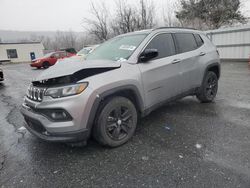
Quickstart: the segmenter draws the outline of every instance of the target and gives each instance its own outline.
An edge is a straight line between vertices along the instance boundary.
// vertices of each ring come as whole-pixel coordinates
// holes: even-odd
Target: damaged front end
[[[85,90],[89,83],[82,81],[84,82],[78,82],[87,78],[99,74],[115,69],[120,68],[120,63],[112,62],[112,64],[109,63],[105,64],[100,64],[94,62],[90,63],[85,63],[83,67],[76,67],[78,66],[72,67],[67,72],[62,65],[52,67],[39,76],[36,80],[34,80],[28,89],[27,96],[30,100],[41,102],[45,96],[49,96],[53,98],[58,98],[70,96],[74,95],[79,94]],[[70,72],[72,74],[66,74]],[[51,76],[54,75],[54,77]],[[48,77],[48,79],[45,78]]]
[[[77,63],[64,65],[59,63],[52,67],[46,70],[34,80],[28,89],[28,91],[21,109],[23,115],[26,123],[23,125],[33,134],[43,140],[61,142],[73,142],[81,140],[87,140],[90,134],[90,130],[87,125],[91,106],[94,103],[96,94],[88,86],[88,80],[86,78],[109,71],[116,69],[120,67],[120,63],[112,62],[98,62],[94,61],[90,62],[81,63]],[[77,96],[78,97],[71,97],[69,96]]]
[[[78,71],[71,75],[67,75],[53,78],[40,80],[38,81],[34,81],[32,82],[33,86],[40,87],[53,87],[67,84],[71,84],[76,83],[79,81],[94,75],[100,74],[111,70],[116,69],[113,67],[111,68],[95,68],[85,69]]]

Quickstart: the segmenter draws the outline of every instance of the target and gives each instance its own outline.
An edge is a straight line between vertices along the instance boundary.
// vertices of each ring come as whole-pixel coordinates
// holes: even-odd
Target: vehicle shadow
[[[39,69],[35,68],[31,68],[32,71],[42,71],[47,69],[41,68]]]
[[[3,89],[5,86],[5,84],[1,82],[0,83],[0,89]]]
[[[211,131],[209,126],[206,126],[212,118],[218,118],[215,112],[216,104],[200,104],[196,99],[190,98],[170,103],[158,109],[139,121],[135,134],[129,142],[117,148],[110,148],[101,146],[96,142],[90,139],[85,147],[71,147],[65,144],[57,143],[51,143],[39,140],[28,132],[25,135],[20,141],[18,145],[19,149],[15,151],[15,155],[23,155],[23,164],[28,169],[32,169],[39,174],[48,173],[46,176],[49,182],[49,177],[57,175],[60,181],[64,182],[65,176],[73,174],[75,179],[85,177],[84,182],[89,182],[86,180],[98,176],[102,176],[108,173],[114,176],[119,171],[125,174],[130,173],[134,176],[140,170],[139,166],[143,164],[146,169],[151,169],[150,163],[154,164],[156,168],[161,168],[161,164],[165,164],[165,161],[172,161],[172,163],[180,164],[180,157],[186,159],[195,158],[199,160],[205,156],[206,148],[213,142],[211,138],[213,133]],[[194,148],[197,143],[203,148],[200,149]],[[168,166],[171,171],[172,166]]]

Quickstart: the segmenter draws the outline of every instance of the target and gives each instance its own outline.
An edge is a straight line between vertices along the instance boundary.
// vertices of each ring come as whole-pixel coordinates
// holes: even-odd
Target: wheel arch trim
[[[90,111],[90,114],[88,118],[87,125],[87,129],[91,132],[92,127],[95,120],[96,114],[101,103],[104,99],[117,93],[127,91],[132,91],[135,97],[136,97],[135,99],[137,103],[138,104],[134,104],[140,109],[137,109],[141,112],[143,112],[144,108],[143,101],[143,99],[137,87],[133,85],[122,85],[124,86],[119,86],[103,92],[103,93],[98,94],[96,98],[93,103],[92,107]]]
[[[204,81],[205,76],[209,69],[213,67],[217,67],[218,69],[218,80],[220,78],[221,70],[220,63],[216,62],[214,63],[212,63],[207,66],[204,72],[203,79]]]

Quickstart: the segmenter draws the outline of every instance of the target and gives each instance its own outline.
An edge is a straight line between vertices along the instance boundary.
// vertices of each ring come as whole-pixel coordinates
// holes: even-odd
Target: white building
[[[0,43],[0,62],[9,61],[14,63],[19,62],[28,62],[35,58],[42,57],[44,48],[43,44],[39,42],[24,42],[20,43]]]
[[[250,26],[246,26],[244,27],[235,27],[223,29],[214,30],[208,31],[206,32],[209,37],[212,41],[217,47],[219,51],[221,59],[239,60],[243,60],[244,61],[249,60],[250,56]]]

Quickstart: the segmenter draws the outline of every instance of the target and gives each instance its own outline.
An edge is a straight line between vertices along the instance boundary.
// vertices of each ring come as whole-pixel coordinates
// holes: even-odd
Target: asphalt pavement
[[[49,143],[41,141],[22,128],[24,121],[19,111],[27,88],[32,78],[44,70],[31,69],[28,64],[6,65],[0,67],[4,70],[5,80],[0,86],[0,187],[121,187],[226,187],[250,187],[250,69],[247,63],[222,63],[222,74],[219,84],[219,89],[217,97],[214,103],[206,104],[199,103],[195,97],[187,97],[179,101],[168,104],[152,113],[140,121],[134,137],[126,144],[118,148],[111,149],[100,146],[91,139],[86,147],[73,148],[63,144]]]

